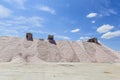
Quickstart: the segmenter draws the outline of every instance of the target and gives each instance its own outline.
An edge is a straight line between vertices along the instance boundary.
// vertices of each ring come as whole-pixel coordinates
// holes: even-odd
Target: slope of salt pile
[[[25,39],[13,37],[0,37],[0,62],[4,62],[19,63],[34,63],[51,62],[108,62],[112,63],[114,62],[118,62],[120,61],[120,57],[118,53],[103,45],[99,45],[95,43],[87,42],[63,41],[56,41],[57,45],[55,45],[48,42],[50,41],[45,40],[43,41],[36,39],[32,41],[28,41]]]

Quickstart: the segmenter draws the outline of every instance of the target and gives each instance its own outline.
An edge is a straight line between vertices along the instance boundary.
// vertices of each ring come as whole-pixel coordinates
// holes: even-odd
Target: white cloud
[[[6,2],[10,4],[15,6],[16,7],[21,9],[25,9],[25,6],[24,5],[27,0],[5,0]]]
[[[92,21],[92,23],[96,23],[96,21]]]
[[[103,16],[109,16],[113,14],[114,15],[118,14],[117,13],[115,10],[111,9],[105,9],[107,8],[103,9],[104,10],[100,11],[101,15],[100,13],[101,18]]]
[[[44,11],[50,13],[54,15],[56,14],[56,11],[54,9],[47,6],[37,6],[38,9],[42,11]]]
[[[76,28],[78,29],[74,29],[70,31],[73,33],[75,33],[80,31],[80,29]]]
[[[35,27],[42,27],[43,19],[43,18],[35,16],[31,17],[28,17],[21,16],[17,17],[12,18],[14,19],[9,19],[2,21],[0,21],[0,24],[4,26],[17,26],[15,25],[20,26],[24,26],[29,25]]]
[[[17,36],[19,32],[19,31],[14,29],[10,29],[7,27],[2,27],[1,25],[0,32],[1,32],[0,35],[5,36]]]
[[[97,16],[99,14],[95,13],[89,13],[86,17],[88,18],[92,18]]]
[[[105,24],[101,26],[97,29],[97,32],[102,33],[108,32],[109,31],[113,29],[115,27],[108,24]]]
[[[56,38],[61,39],[68,40],[72,39],[71,38],[67,36],[57,35],[56,34]]]
[[[112,14],[116,15],[118,13],[116,11],[112,9],[108,9],[108,11],[111,15]]]
[[[46,32],[42,32],[38,29],[41,29],[44,25],[43,26],[44,21],[43,18],[37,16],[29,17],[19,16],[21,17],[18,17],[8,18],[4,20],[5,19],[2,20],[1,18],[0,23],[0,33],[1,31],[0,35],[19,35],[20,36],[25,34],[26,32],[33,31],[34,34],[34,31],[38,31],[38,33],[42,33],[41,34]]]
[[[49,32],[47,32],[39,30],[30,30],[30,32],[40,34],[49,34]]]
[[[11,10],[7,8],[2,5],[0,5],[0,18],[4,18],[9,17],[12,13],[12,11]]]
[[[120,30],[112,32],[108,32],[102,35],[101,38],[108,39],[120,36]]]
[[[87,40],[91,38],[87,36],[82,36],[81,38],[80,36],[80,40]]]

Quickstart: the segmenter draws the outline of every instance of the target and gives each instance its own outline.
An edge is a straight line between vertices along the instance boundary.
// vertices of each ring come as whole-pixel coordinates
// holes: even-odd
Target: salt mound
[[[50,41],[44,40],[40,40],[36,39],[33,41],[28,41],[25,39],[13,37],[0,37],[0,62],[4,62],[19,63],[34,63],[51,62],[109,62],[111,63],[116,62],[120,62],[120,55],[118,53],[103,45],[99,45],[95,43],[88,42],[84,42],[66,41],[56,41],[56,45],[51,43],[48,42]]]
[[[26,63],[25,59],[21,57],[23,56],[20,54],[16,55],[18,56],[14,56],[10,62],[13,63]]]

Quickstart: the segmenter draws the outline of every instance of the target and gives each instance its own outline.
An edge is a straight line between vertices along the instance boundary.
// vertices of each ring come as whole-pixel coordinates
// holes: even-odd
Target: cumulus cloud
[[[16,7],[21,9],[25,9],[25,6],[24,5],[27,0],[3,0],[6,2],[10,4],[15,6]]]
[[[75,33],[80,31],[80,29],[79,28],[71,30],[71,33]]]
[[[8,17],[12,14],[12,10],[10,10],[10,9],[5,7],[2,5],[0,5],[0,18],[4,18]]]
[[[86,17],[88,18],[92,18],[97,16],[99,14],[95,13],[89,13]]]
[[[56,14],[56,11],[52,8],[48,6],[37,6],[37,10],[38,9],[42,11],[44,11],[50,13],[54,15]]]
[[[108,32],[109,31],[113,29],[114,27],[114,26],[107,24],[105,24],[101,26],[97,29],[97,32],[102,33]]]
[[[101,38],[108,39],[120,36],[120,30],[112,32],[108,32],[102,35]]]

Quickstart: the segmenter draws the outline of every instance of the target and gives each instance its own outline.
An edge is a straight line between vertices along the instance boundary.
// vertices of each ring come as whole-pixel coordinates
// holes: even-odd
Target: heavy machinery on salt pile
[[[51,43],[56,45],[56,43],[54,39],[54,35],[48,35],[48,41]]]
[[[26,33],[26,39],[29,41],[33,41],[33,37],[32,33]]]
[[[54,44],[56,45],[56,41],[54,39],[54,35],[48,35],[48,39],[49,43]],[[30,33],[26,33],[26,39],[29,41],[33,41],[33,37],[32,33],[28,32]],[[99,43],[97,38],[90,38],[92,39],[88,39],[87,42],[90,42],[95,43],[99,45],[101,44]],[[40,39],[38,40],[44,41],[44,39]]]
[[[92,42],[100,45],[100,43],[99,43],[97,38],[91,38],[90,40],[89,38],[87,42]]]

